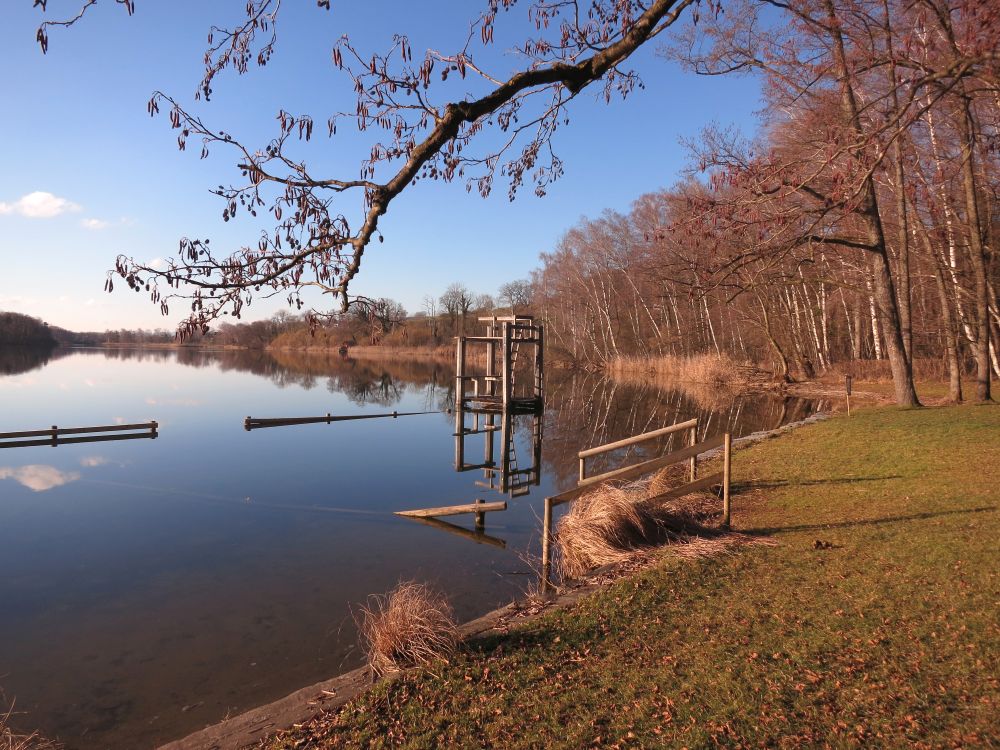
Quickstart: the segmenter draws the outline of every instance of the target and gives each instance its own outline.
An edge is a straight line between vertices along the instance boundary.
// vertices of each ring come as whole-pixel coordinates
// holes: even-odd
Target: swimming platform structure
[[[485,336],[456,336],[455,415],[455,471],[482,470],[485,479],[477,485],[516,497],[528,494],[530,486],[540,484],[542,417],[544,402],[544,329],[530,315],[479,317],[478,322],[485,324]],[[519,462],[515,440],[515,422],[518,417],[531,420],[531,455],[527,466]],[[483,461],[469,463],[466,458],[466,439],[476,435],[483,435]]]

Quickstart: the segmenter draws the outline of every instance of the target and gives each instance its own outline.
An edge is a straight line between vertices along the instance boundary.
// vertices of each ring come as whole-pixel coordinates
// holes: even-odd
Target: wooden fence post
[[[543,520],[542,559],[542,579],[541,583],[542,591],[545,592],[549,590],[551,583],[551,572],[552,512],[553,507],[551,498],[547,497],[544,499]]]
[[[697,455],[695,455],[690,458],[689,465],[689,481],[694,482],[697,478]],[[692,447],[697,444],[697,425],[692,426],[689,441],[689,446]]]
[[[730,481],[731,479],[731,435],[728,431],[724,436],[723,455],[723,526],[728,529],[731,525]]]

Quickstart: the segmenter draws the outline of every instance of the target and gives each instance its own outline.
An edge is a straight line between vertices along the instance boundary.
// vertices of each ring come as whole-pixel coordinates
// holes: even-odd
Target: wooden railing
[[[158,422],[152,421],[144,423],[66,428],[61,428],[55,425],[47,429],[0,433],[0,448],[10,448],[36,446],[56,446],[69,444],[148,438],[155,439],[158,434]],[[122,434],[104,435],[94,433],[112,433],[126,433]],[[20,439],[23,438],[41,438],[45,439]]]
[[[697,418],[578,452],[579,478],[577,486],[544,499],[542,568],[543,588],[550,584],[553,534],[552,529],[553,508],[571,502],[600,482],[632,480],[649,473],[685,461],[689,462],[689,482],[646,499],[653,501],[666,501],[721,484],[723,491],[723,510],[722,527],[730,527],[731,437],[729,432],[697,443]],[[622,448],[643,443],[666,435],[685,432],[689,434],[689,446],[656,458],[606,471],[597,475],[587,476],[586,459]],[[723,446],[723,471],[701,478],[697,478],[697,456],[719,446]]]

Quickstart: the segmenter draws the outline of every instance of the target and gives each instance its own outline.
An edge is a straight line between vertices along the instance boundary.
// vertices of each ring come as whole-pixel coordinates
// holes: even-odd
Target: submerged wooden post
[[[692,455],[689,462],[689,481],[695,481],[697,478],[697,455]],[[691,427],[691,431],[689,441],[689,446],[692,447],[697,444],[697,423]]]
[[[465,370],[466,348],[466,340],[463,335],[462,337],[457,337],[456,360],[456,411],[464,404],[465,388]]]
[[[461,471],[464,464],[464,434],[465,424],[464,414],[465,400],[464,396],[465,382],[465,364],[466,342],[464,337],[456,337],[456,367],[455,390],[455,466],[457,471]]]
[[[723,519],[722,524],[724,528],[729,528],[731,524],[730,484],[731,476],[731,435],[728,431],[724,436],[723,453]]]
[[[505,409],[501,415],[501,469],[500,473],[501,487],[501,491],[505,493],[509,491],[510,487],[510,466],[511,462],[510,449],[512,434],[512,427],[513,415],[509,410]]]
[[[512,359],[511,328],[509,322],[502,322],[502,379],[501,383],[502,393],[502,404],[504,412],[508,412],[511,395]]]
[[[536,340],[535,375],[535,398],[539,399],[540,405],[544,395],[544,354],[543,350],[544,342],[543,338],[544,330],[542,326],[538,324],[535,331]]]
[[[496,384],[494,378],[496,374],[496,342],[492,340],[487,342],[486,385],[487,395],[493,396],[496,395]],[[493,316],[491,321],[487,326],[487,337],[496,337],[496,316]]]
[[[475,527],[478,531],[482,531],[485,526],[485,513],[481,511],[475,511]],[[486,502],[481,498],[476,498],[475,503],[478,507],[482,505]]]
[[[51,445],[53,447],[57,447],[58,443],[58,428],[56,425],[52,425],[51,428],[52,435],[51,440],[52,440]]]

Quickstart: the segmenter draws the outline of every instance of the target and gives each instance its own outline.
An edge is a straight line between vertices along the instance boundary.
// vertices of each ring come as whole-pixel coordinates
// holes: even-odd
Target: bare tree
[[[189,300],[191,312],[180,333],[202,330],[223,313],[237,316],[257,296],[285,295],[294,308],[303,308],[302,290],[312,287],[337,298],[345,311],[350,302],[349,289],[372,239],[383,240],[378,226],[391,202],[421,179],[464,180],[467,189],[488,195],[498,174],[508,180],[510,199],[527,180],[540,196],[564,170],[551,142],[557,129],[568,122],[568,104],[588,86],[600,81],[605,99],[629,94],[642,83],[636,71],[622,67],[633,53],[672,25],[694,0],[591,0],[586,11],[576,2],[533,0],[526,9],[538,33],[526,39],[504,41],[504,46],[517,50],[517,65],[500,73],[479,64],[477,53],[493,43],[496,17],[514,7],[516,0],[486,0],[484,9],[471,23],[465,45],[450,54],[429,50],[415,61],[408,37],[398,34],[388,52],[363,54],[343,35],[333,48],[333,63],[351,77],[357,97],[354,107],[328,116],[325,131],[332,139],[343,121],[353,121],[359,130],[382,130],[386,141],[375,138],[356,176],[338,177],[316,175],[291,144],[313,138],[315,119],[309,114],[278,113],[278,134],[256,149],[207,121],[173,96],[157,91],[148,102],[150,115],[166,110],[182,151],[193,141],[200,144],[202,157],[217,146],[233,151],[242,180],[213,191],[223,200],[226,221],[241,212],[271,214],[276,225],[250,245],[218,254],[207,239],[182,238],[177,256],[162,271],[128,256],[119,256],[105,284],[109,292],[119,277],[133,290],[146,292],[165,315],[171,300]],[[231,28],[212,27],[205,57],[205,71],[195,99],[210,99],[218,75],[229,69],[244,75],[254,64],[265,65],[274,53],[280,21],[281,0],[246,0],[244,17]],[[37,32],[43,50],[47,50],[51,26],[72,26],[93,8],[96,0],[81,0],[82,8],[74,18],[44,22]],[[120,0],[131,14],[133,3]],[[480,140],[499,145],[479,147]],[[317,3],[328,10],[329,0]]]
[[[474,303],[474,295],[467,287],[457,282],[450,285],[441,296],[440,301],[452,324],[453,330],[457,330],[460,334],[464,334],[467,314],[471,310]],[[460,321],[460,326],[456,329],[456,320]]]
[[[531,304],[532,294],[532,285],[530,281],[526,279],[521,279],[508,282],[502,285],[499,289],[499,299],[501,303],[510,308],[512,315],[516,314],[517,308],[525,308]]]

